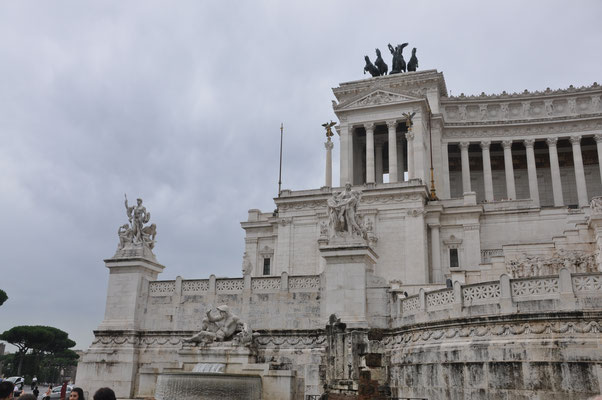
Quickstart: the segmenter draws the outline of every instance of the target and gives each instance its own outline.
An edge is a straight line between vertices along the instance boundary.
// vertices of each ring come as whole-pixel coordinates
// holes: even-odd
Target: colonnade
[[[382,179],[383,169],[382,151],[383,141],[375,141],[374,131],[376,126],[374,122],[363,124],[366,134],[366,170],[365,183],[382,183]],[[385,121],[388,131],[387,139],[388,141],[388,161],[389,183],[404,182],[404,153],[401,141],[397,140],[397,130],[398,124],[405,124],[405,122],[399,123],[393,119]],[[414,178],[414,133],[410,130],[404,134],[407,142],[408,172],[408,179]],[[354,127],[351,127],[351,135],[353,135]]]
[[[512,143],[521,141],[526,151],[529,192],[531,198],[538,206],[540,202],[534,149],[535,139],[528,138],[520,140],[505,140],[501,142],[504,154],[504,159],[506,191],[508,199],[516,199],[516,193],[514,171],[512,160]],[[568,137],[571,143],[579,208],[589,205],[581,147],[582,135],[573,135]],[[544,140],[548,146],[554,206],[564,206],[557,146],[558,137],[550,137]],[[490,151],[491,140],[483,140],[479,142],[482,151],[485,200],[489,202],[494,201]],[[470,169],[468,149],[471,143],[467,141],[459,142],[461,154],[462,186],[463,192],[471,192]],[[599,164],[602,178],[602,134],[594,136],[597,144]]]

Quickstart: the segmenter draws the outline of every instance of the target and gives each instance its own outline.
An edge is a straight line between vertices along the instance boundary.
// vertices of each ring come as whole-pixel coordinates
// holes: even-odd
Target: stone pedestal
[[[78,364],[76,384],[91,394],[101,387],[112,387],[118,398],[134,398],[136,390],[136,377],[138,373],[139,359],[138,341],[150,281],[155,281],[165,267],[158,263],[147,246],[131,247],[117,251],[114,257],[105,260],[106,267],[110,270],[105,316],[95,335],[95,340]]]
[[[321,316],[326,322],[330,315],[334,314],[349,327],[368,327],[366,315],[367,303],[366,299],[367,275],[373,273],[373,267],[378,257],[372,248],[363,241],[337,243],[333,239],[329,245],[320,248],[320,253],[326,262],[323,274],[323,300],[321,304]]]
[[[112,258],[105,260],[105,264],[109,271],[109,279],[107,299],[104,319],[98,330],[135,330],[139,328],[138,323],[143,312],[150,281],[155,281],[159,273],[163,271],[164,266],[158,263],[148,248],[140,247],[139,249],[130,251],[125,255],[118,253]]]

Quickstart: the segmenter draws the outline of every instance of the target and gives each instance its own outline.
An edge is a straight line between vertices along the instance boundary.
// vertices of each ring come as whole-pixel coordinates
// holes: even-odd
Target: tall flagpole
[[[280,159],[279,172],[278,191],[278,197],[280,197],[281,193],[281,188],[282,162],[282,153],[283,133],[283,123],[281,123],[280,131],[281,131],[280,151]]]

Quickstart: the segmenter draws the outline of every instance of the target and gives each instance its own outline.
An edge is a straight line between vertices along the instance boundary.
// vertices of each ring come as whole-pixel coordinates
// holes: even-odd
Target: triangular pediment
[[[366,95],[364,95],[357,99],[351,101],[346,104],[342,104],[338,107],[338,110],[350,109],[382,105],[394,103],[401,103],[421,100],[420,98],[404,94],[396,93],[380,89],[377,89]]]

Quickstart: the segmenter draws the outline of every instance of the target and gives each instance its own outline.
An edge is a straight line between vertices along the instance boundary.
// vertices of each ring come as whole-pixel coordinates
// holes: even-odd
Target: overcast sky
[[[247,209],[273,210],[278,178],[279,126],[284,123],[283,188],[299,189],[318,188],[324,184],[324,133],[321,124],[333,118],[331,88],[342,82],[363,79],[364,54],[374,59],[374,48],[380,48],[389,67],[392,61],[386,45],[407,42],[418,49],[419,70],[436,69],[444,73],[448,89],[455,95],[565,88],[602,82],[602,3],[598,1],[393,1],[213,1],[78,1],[0,1],[0,286],[10,298],[0,309],[0,332],[24,323],[51,325],[67,331],[81,349],[86,349],[103,317],[108,276],[103,260],[115,254],[118,227],[127,221],[122,196],[142,197],[158,230],[155,255],[166,267],[159,279],[240,276],[244,239],[239,223],[247,218]],[[335,138],[333,181],[338,182],[339,141]]]

